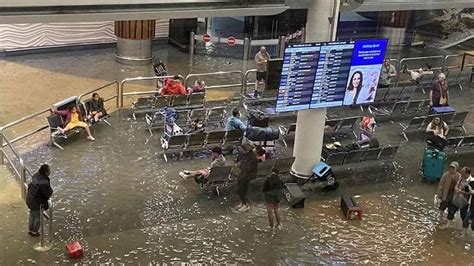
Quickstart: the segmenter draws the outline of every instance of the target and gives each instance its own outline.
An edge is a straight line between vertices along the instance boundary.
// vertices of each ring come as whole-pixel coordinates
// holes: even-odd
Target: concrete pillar
[[[381,28],[380,36],[389,39],[389,45],[393,45],[395,46],[402,45],[406,45],[405,41],[406,39],[406,30],[409,25],[411,18],[412,11],[408,10],[409,11],[393,11],[379,12],[377,20],[378,24]]]
[[[298,111],[297,120],[297,126],[295,136],[295,141],[293,154],[296,158],[291,171],[294,176],[301,178],[307,178],[311,176],[313,166],[320,161],[323,142],[326,113],[326,108],[314,109]],[[339,0],[329,1],[312,1],[311,7],[308,9],[307,24],[305,28],[306,35],[305,42],[320,42],[329,41],[335,38],[335,30],[331,31],[331,21],[337,24],[339,12]],[[334,10],[334,5],[338,6]],[[336,17],[332,18],[333,15]]]
[[[115,34],[117,37],[117,45],[116,60],[120,63],[130,65],[144,65],[152,63],[152,44],[155,34],[155,20],[138,20],[136,21],[115,21]]]

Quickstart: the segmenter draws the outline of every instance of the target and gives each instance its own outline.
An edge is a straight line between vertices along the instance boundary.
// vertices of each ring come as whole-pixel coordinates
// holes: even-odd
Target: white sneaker
[[[95,141],[95,138],[91,136],[88,136],[87,139],[91,141]]]
[[[179,171],[179,176],[184,179],[185,179],[186,181],[187,177],[185,173],[181,171],[180,173]]]

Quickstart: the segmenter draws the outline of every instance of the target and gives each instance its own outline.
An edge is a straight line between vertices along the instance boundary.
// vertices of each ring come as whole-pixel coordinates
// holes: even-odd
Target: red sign
[[[234,46],[236,42],[236,41],[235,37],[231,36],[230,35],[227,39],[227,42],[228,46]]]
[[[204,34],[202,38],[203,41],[206,42],[206,43],[211,41],[211,36],[208,34]]]

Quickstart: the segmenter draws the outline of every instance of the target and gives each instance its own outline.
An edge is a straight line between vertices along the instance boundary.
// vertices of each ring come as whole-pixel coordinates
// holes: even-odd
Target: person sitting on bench
[[[214,147],[212,150],[211,157],[212,161],[209,167],[195,171],[191,171],[185,170],[181,172],[179,172],[179,176],[186,180],[192,178],[194,178],[195,182],[200,185],[203,186],[208,181],[207,178],[214,167],[221,167],[225,166],[226,162],[225,158],[222,153],[222,148],[220,147]]]
[[[358,141],[364,141],[372,138],[375,131],[376,123],[374,118],[370,116],[364,116],[361,121],[359,125],[360,132],[358,137]]]
[[[240,120],[239,115],[240,117],[240,113],[238,109],[233,109],[232,112],[232,116],[228,118],[228,119],[225,126],[226,131],[229,131],[239,129],[243,131],[244,132],[246,131],[246,127],[244,123]]]
[[[57,129],[63,134],[68,131],[74,128],[79,127],[84,128],[87,134],[87,139],[91,141],[94,141],[95,139],[91,134],[90,128],[88,124],[82,121],[82,117],[79,109],[75,106],[71,106],[68,110],[59,110],[53,111],[54,113],[62,116],[65,117],[65,126],[66,127]]]
[[[192,87],[189,88],[188,91],[189,94],[196,93],[201,93],[205,92],[205,87],[206,85],[204,81],[199,79],[197,80],[196,80]]]
[[[427,138],[427,143],[432,146],[439,149],[443,149],[447,143],[446,142],[446,137],[449,131],[449,128],[447,124],[443,121],[442,121],[440,117],[435,117],[428,125],[425,132],[429,133],[428,137]]]
[[[163,96],[168,95],[186,95],[187,93],[186,89],[185,88],[180,80],[180,76],[176,75],[171,79],[167,79],[165,83],[165,86],[160,90],[160,94]]]
[[[426,64],[426,68],[421,68],[412,70],[408,69],[408,65],[404,65],[402,72],[404,73],[408,73],[410,75],[411,79],[414,83],[418,84],[423,77],[427,75],[433,75],[432,66],[428,64]]]
[[[199,118],[198,118],[193,121],[192,122],[190,128],[186,133],[187,134],[200,133],[204,133],[205,131],[205,125],[203,121]]]
[[[107,113],[104,107],[104,99],[100,97],[98,93],[93,93],[91,102],[90,107],[89,114],[86,118],[90,121],[92,118],[94,122],[100,121],[98,120]]]

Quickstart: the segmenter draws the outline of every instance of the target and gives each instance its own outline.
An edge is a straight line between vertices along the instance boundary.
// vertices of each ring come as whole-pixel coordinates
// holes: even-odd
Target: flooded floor
[[[406,120],[381,120],[377,135],[382,144],[403,143],[396,160],[397,170],[389,164],[366,165],[349,169],[337,169],[336,174],[341,186],[337,191],[327,192],[307,187],[305,209],[292,209],[285,201],[281,207],[283,228],[275,231],[269,230],[259,179],[253,183],[250,191],[251,211],[237,214],[234,209],[239,201],[233,188],[221,198],[204,193],[192,180],[185,181],[177,175],[183,169],[198,169],[208,165],[208,158],[165,162],[161,159],[161,150],[158,134],[151,137],[145,129],[143,118],[133,121],[128,110],[113,112],[110,122],[113,126],[101,125],[94,127],[95,142],[86,141],[83,135],[76,136],[64,142],[65,151],[47,145],[48,134],[44,131],[27,140],[18,143],[17,147],[28,165],[35,170],[41,163],[48,162],[52,167],[52,183],[54,190],[54,233],[51,251],[41,253],[34,250],[37,239],[30,239],[26,233],[27,211],[20,199],[18,189],[3,167],[0,171],[0,265],[10,265],[35,263],[40,265],[84,263],[119,263],[132,264],[185,262],[194,263],[229,263],[262,265],[329,264],[388,264],[465,265],[474,263],[474,233],[460,239],[461,228],[458,215],[454,229],[440,230],[438,226],[438,212],[432,203],[437,184],[421,183],[418,171],[424,146],[422,136],[410,136],[410,142],[403,142],[398,122]],[[127,68],[114,63],[111,50],[101,50],[21,56],[0,60],[2,83],[0,87],[0,125],[41,109],[50,103],[101,85],[111,80],[150,74],[149,68]],[[166,59],[171,73],[200,73],[210,71],[243,69],[242,63],[237,60],[198,57],[190,67],[186,55],[166,46],[158,46],[156,51]],[[346,194],[355,195],[364,210],[363,221],[346,221],[339,208],[340,196]],[[452,105],[459,110],[473,110],[474,90],[453,89],[451,93]],[[64,243],[79,240],[85,248],[85,257],[77,261],[69,260],[64,251]],[[471,151],[449,155],[449,160],[457,160],[463,165],[474,167]],[[330,116],[359,115],[358,109],[331,110]],[[474,134],[474,117],[470,115],[467,126],[468,134]],[[290,154],[292,150],[278,147],[280,153]],[[419,91],[414,97],[423,98],[423,94]],[[453,130],[453,137],[461,132]]]

